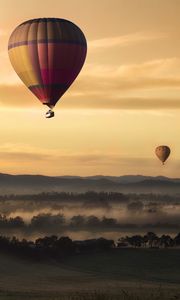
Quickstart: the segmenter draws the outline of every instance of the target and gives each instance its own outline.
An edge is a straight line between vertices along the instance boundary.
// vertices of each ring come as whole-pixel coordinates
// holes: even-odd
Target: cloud
[[[162,33],[158,33],[146,32],[137,32],[135,33],[112,37],[103,38],[90,41],[89,43],[88,41],[88,47],[91,52],[91,50],[108,49],[114,47],[125,47],[134,44],[147,41],[150,41],[162,38],[166,38],[166,35]]]
[[[28,161],[41,160],[49,161],[56,160],[64,162],[68,164],[75,163],[91,164],[95,164],[98,162],[101,164],[108,163],[109,160],[120,160],[120,155],[116,153],[104,153],[96,151],[89,153],[84,154],[84,152],[80,152],[74,153],[67,151],[69,150],[57,149],[50,149],[34,147],[28,144],[8,143],[0,145],[0,160],[5,160],[12,161],[16,160],[21,161],[27,160]]]
[[[164,109],[180,109],[180,99],[168,99],[158,98],[154,99],[150,98],[128,98],[110,99],[112,98],[105,99],[105,94],[103,99],[103,97],[98,97],[98,99],[91,99],[91,97],[86,97],[85,101],[80,100],[74,101],[68,101],[64,106],[64,107],[77,109],[82,107],[88,109],[110,109],[115,110],[113,109],[126,110],[132,109],[135,110],[145,110],[149,109],[153,110],[155,109],[159,110]]]
[[[86,176],[96,174],[120,175],[127,174],[139,174],[150,175],[148,174],[158,175],[161,171],[161,164],[156,158],[152,149],[142,156],[138,158],[133,152],[131,156],[127,153],[123,152],[95,151],[77,151],[77,152],[59,148],[53,149],[33,147],[29,145],[9,144],[0,147],[0,154],[1,172],[5,173],[24,174],[36,174],[38,173],[50,175],[79,175]],[[178,172],[180,165],[180,161],[174,158],[170,159],[164,171],[164,176],[170,176],[168,177],[178,176]],[[38,171],[37,168],[37,161],[38,163]]]
[[[177,95],[180,91],[180,77],[179,73],[180,65],[180,59],[176,58],[168,58],[166,59],[153,60],[137,64],[131,64],[116,66],[105,66],[94,64],[87,65],[85,69],[62,99],[61,105],[56,107],[63,109],[71,108],[76,109],[86,108],[97,109],[180,109],[180,100]],[[39,108],[41,104],[31,92],[23,85],[6,85],[0,84],[0,105],[5,107],[9,106],[24,107],[33,106]],[[175,89],[178,93],[175,94]]]
[[[9,161],[7,162],[14,161],[25,161],[30,162],[39,160],[48,162],[57,161],[61,162],[64,164],[70,165],[74,164],[86,166],[90,165],[95,166],[98,164],[103,166],[106,165],[116,164],[118,163],[123,164],[127,162],[129,163],[129,159],[131,160],[131,158],[128,158],[122,153],[108,152],[109,153],[98,151],[94,151],[85,153],[83,152],[72,152],[65,149],[50,149],[34,147],[28,144],[8,143],[0,145],[0,161]],[[136,162],[137,158],[133,158],[132,161]],[[145,159],[143,157],[143,162]]]
[[[148,61],[142,63],[136,64],[130,64],[115,66],[107,66],[95,65],[91,64],[87,65],[83,73],[78,80],[78,87],[80,92],[84,89],[82,88],[87,89],[87,87],[91,87],[92,93],[96,87],[98,88],[107,86],[107,90],[110,87],[117,88],[121,90],[136,89],[148,87],[173,87],[175,86],[180,87],[179,82],[180,84],[179,68],[180,70],[180,59],[176,58],[167,58],[169,59],[164,59]]]
[[[73,154],[71,153],[67,154],[54,151],[49,151],[47,148],[46,151],[42,149],[42,153],[37,148],[37,153],[35,149],[34,152],[30,152],[27,147],[27,152],[23,151],[12,150],[10,151],[0,151],[0,161],[8,161],[8,162],[12,161],[16,163],[21,162],[27,162],[28,164],[34,161],[34,162],[39,161],[39,163],[43,161],[46,161],[46,163],[54,161],[62,162],[64,166],[64,164],[70,165],[73,164],[83,164],[85,166],[89,165],[93,166],[92,165],[96,166],[96,164],[109,165],[114,161],[120,160],[120,156],[115,154],[109,154],[111,153],[106,154],[100,153],[99,154],[93,153],[95,154],[89,153],[86,154],[82,153],[77,153]]]
[[[44,160],[49,159],[50,156],[48,155],[43,155],[34,153],[18,152],[20,153],[16,152],[12,153],[13,152],[7,153],[9,152],[0,152],[1,158],[1,159],[11,161],[22,162],[24,161],[29,163],[33,161],[40,161]]]
[[[142,165],[146,164],[148,166],[152,166],[152,161],[154,161],[154,153],[149,157],[131,157],[126,155],[126,153],[114,152],[95,151],[87,152],[73,152],[66,149],[53,149],[34,147],[28,144],[19,144],[14,143],[10,144],[5,144],[0,146],[0,161],[35,161],[35,164],[37,160],[44,161],[51,163],[53,161],[57,161],[70,166],[75,164],[83,166],[95,166],[100,165],[105,166],[117,165],[121,166],[138,165]]]

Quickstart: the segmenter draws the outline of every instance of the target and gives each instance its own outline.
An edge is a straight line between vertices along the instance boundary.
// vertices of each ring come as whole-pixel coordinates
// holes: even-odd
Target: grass
[[[102,300],[176,300],[180,299],[180,249],[164,249],[160,250],[140,249],[113,249],[112,252],[87,255],[81,255],[74,257],[68,259],[62,263],[58,264],[54,262],[48,263],[35,263],[25,260],[4,254],[0,254],[0,300]]]
[[[167,294],[167,291],[160,288],[161,289],[156,289],[153,291],[148,292],[150,293],[145,292],[143,289],[138,291],[133,292],[133,291],[129,292],[126,290],[122,290],[118,293],[120,294],[113,295],[96,291],[92,292],[82,293],[76,293],[69,295],[53,295],[55,296],[49,295],[46,296],[42,294],[33,294],[25,293],[27,294],[13,293],[6,293],[0,294],[0,299],[7,300],[33,300],[31,299],[38,300],[176,300],[180,299],[180,292],[168,292]]]
[[[157,250],[153,249],[114,249],[109,253],[102,253],[91,255],[82,255],[78,257],[74,257],[66,261],[66,268],[74,270],[91,274],[105,278],[113,279],[117,279],[123,281],[140,281],[161,283],[172,284],[170,283],[179,284],[180,282],[180,249],[161,249]]]

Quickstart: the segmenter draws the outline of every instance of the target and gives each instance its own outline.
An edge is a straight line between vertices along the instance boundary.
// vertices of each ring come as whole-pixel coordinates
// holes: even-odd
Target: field
[[[163,249],[159,250],[151,249],[113,249],[111,252],[87,255],[81,255],[67,259],[62,263],[57,263],[53,261],[45,263],[37,263],[14,257],[4,254],[0,254],[0,299],[7,300],[26,300],[30,299],[43,300],[58,300],[63,299],[82,300],[86,299],[88,300],[95,299],[100,300],[117,299],[137,299],[180,299],[180,290],[179,286],[180,280],[180,249]]]

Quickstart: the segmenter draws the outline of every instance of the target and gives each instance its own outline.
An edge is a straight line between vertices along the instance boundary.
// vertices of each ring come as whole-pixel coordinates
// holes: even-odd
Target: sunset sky
[[[174,0],[63,0],[33,0],[29,1],[15,0],[1,0],[0,21],[0,138],[0,172],[16,174],[77,175],[84,176],[97,174],[108,175],[141,174],[148,175],[162,175],[172,177],[180,177],[180,28],[180,0]],[[13,70],[8,57],[7,46],[9,36],[16,26],[26,20],[41,17],[51,17],[64,18],[70,20],[79,26],[85,34],[88,44],[88,54],[84,67],[75,82],[58,103],[55,110],[55,118],[45,119],[44,115],[47,110],[24,85]],[[169,145],[173,151],[165,166],[161,165],[154,153],[155,147],[162,144]]]

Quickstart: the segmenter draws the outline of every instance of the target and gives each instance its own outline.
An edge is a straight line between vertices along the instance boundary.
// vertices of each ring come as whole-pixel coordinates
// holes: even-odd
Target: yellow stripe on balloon
[[[30,59],[30,57],[28,47],[27,45],[22,45],[17,47],[9,49],[9,57],[12,65],[16,71],[16,72],[21,79],[27,87],[40,84],[36,75],[35,71],[33,70],[32,63]]]

